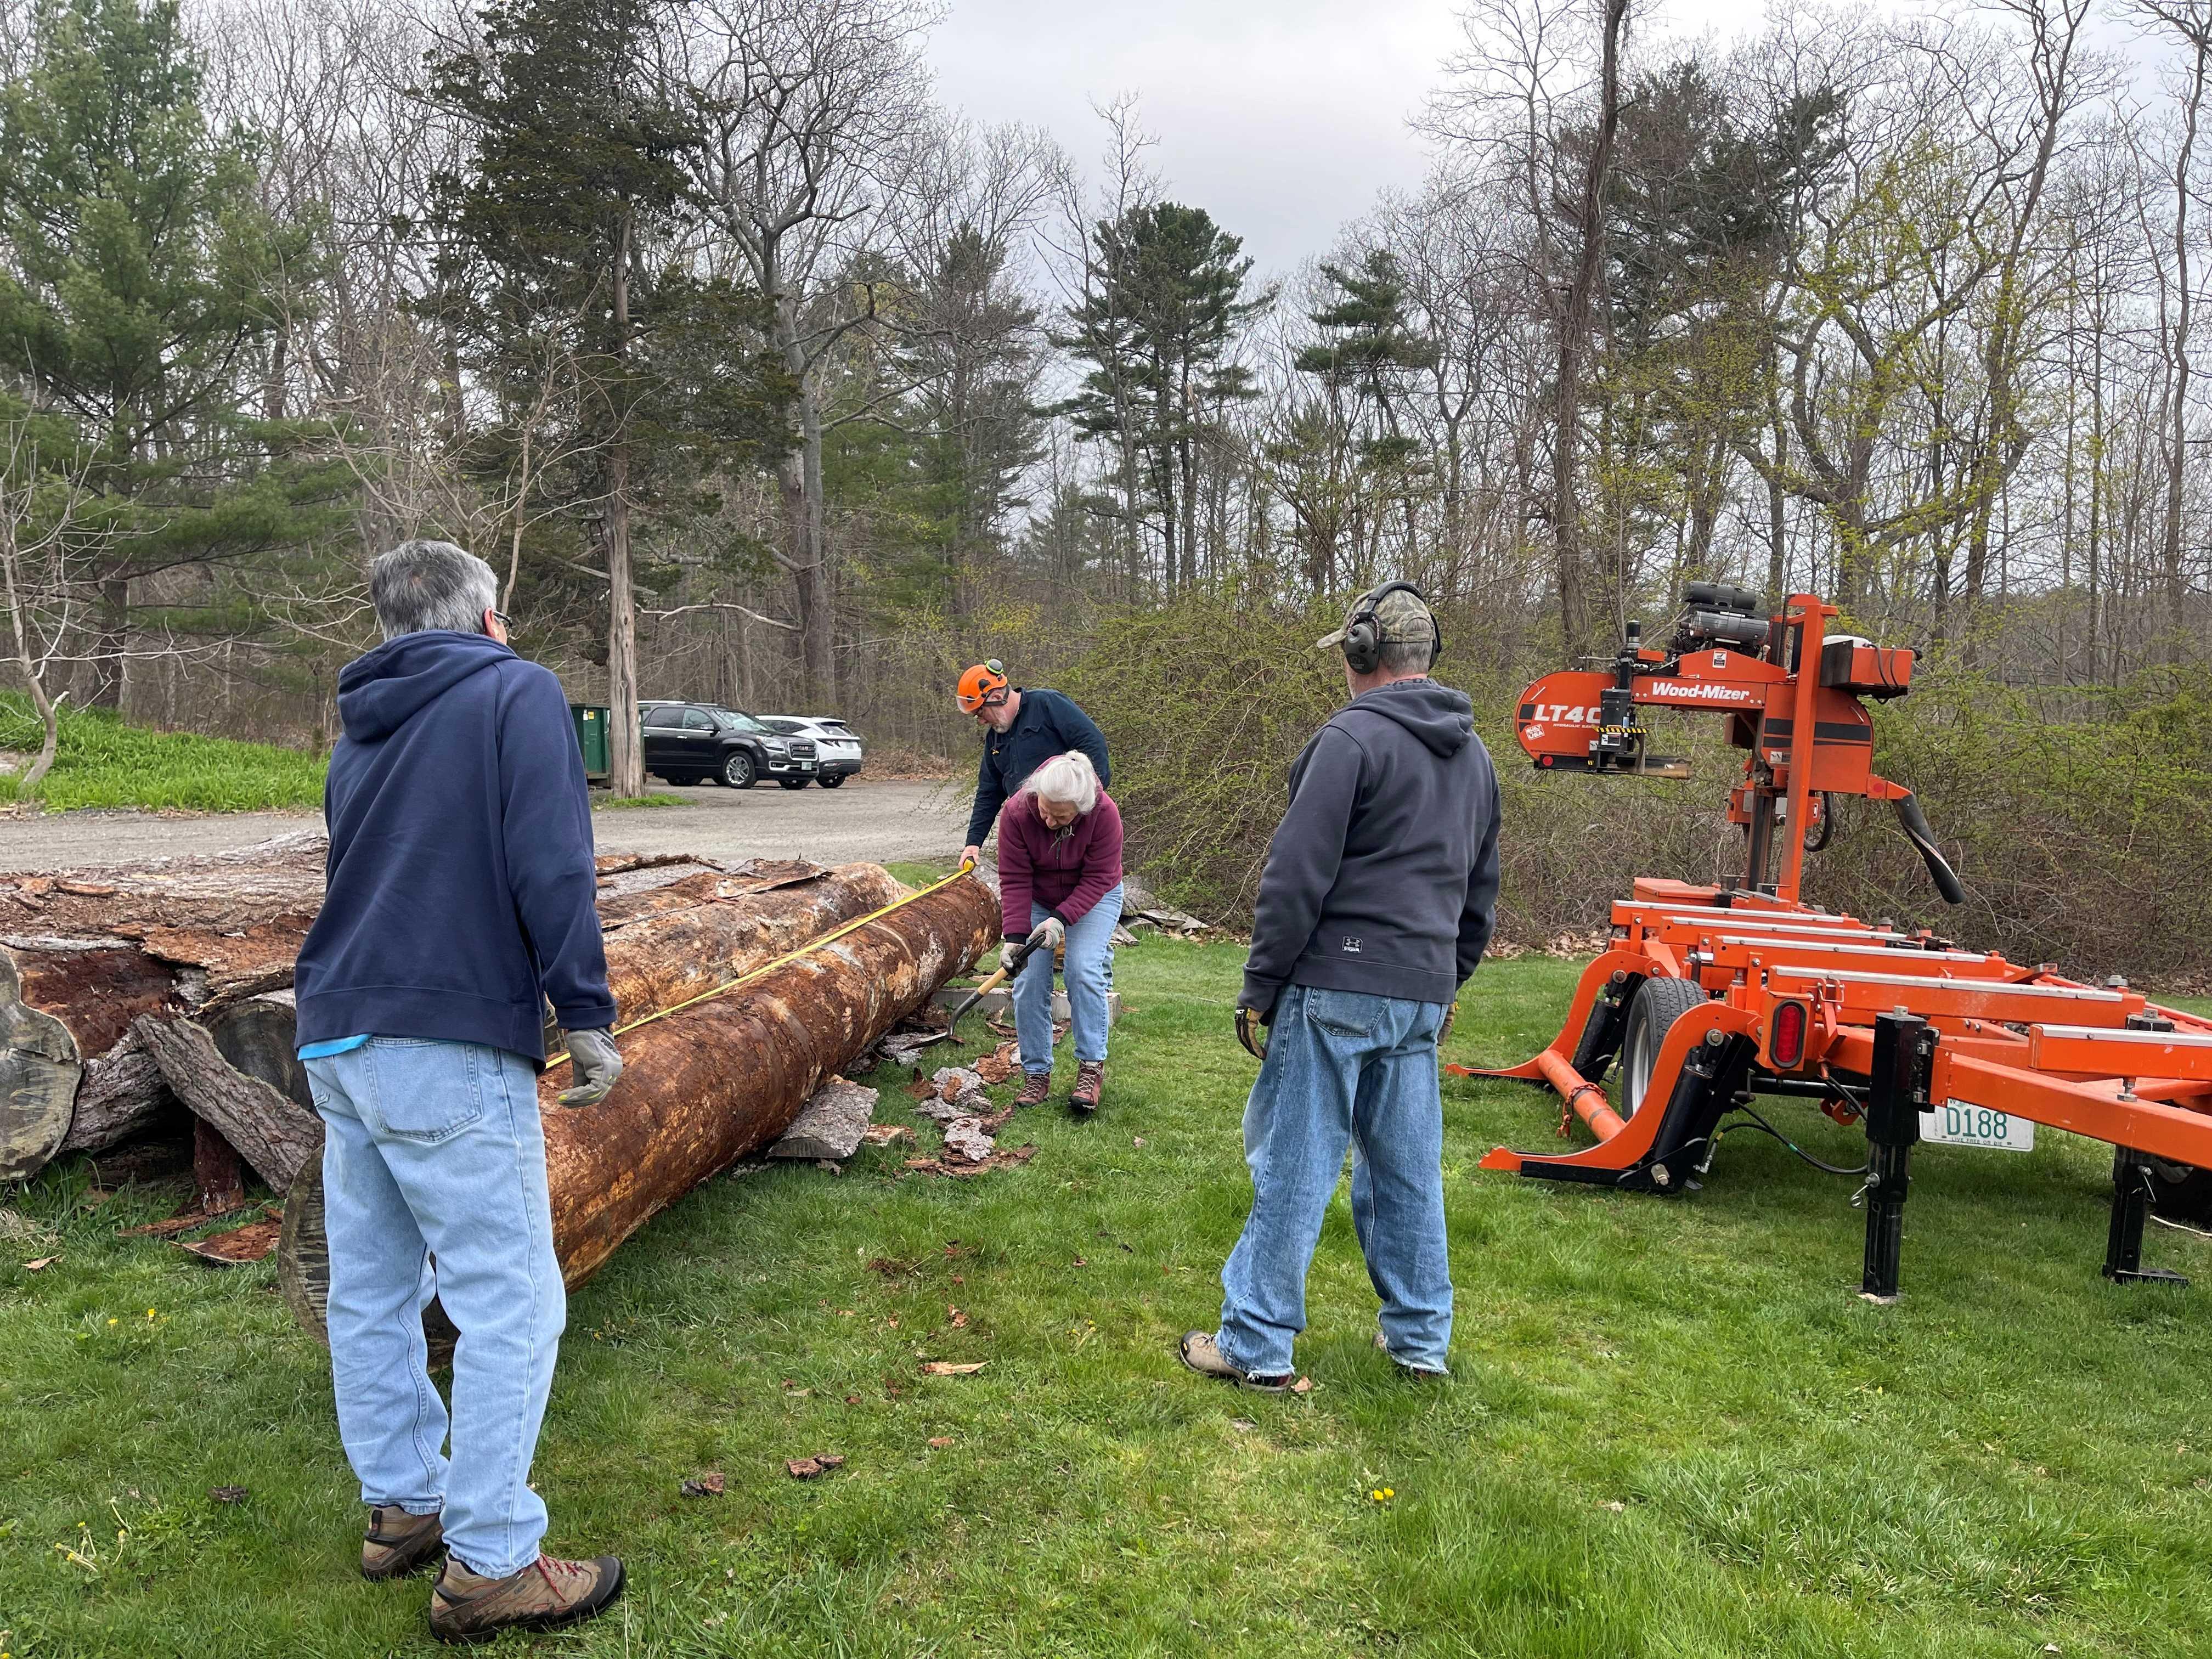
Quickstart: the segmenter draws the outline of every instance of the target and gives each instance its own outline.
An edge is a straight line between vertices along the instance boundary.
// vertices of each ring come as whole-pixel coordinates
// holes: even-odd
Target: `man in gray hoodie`
[[[1437,1044],[1458,988],[1476,968],[1491,935],[1498,883],[1498,787],[1465,696],[1426,678],[1443,643],[1431,611],[1410,585],[1393,582],[1361,597],[1341,629],[1317,643],[1343,649],[1351,699],[1308,744],[1290,773],[1291,804],[1270,844],[1237,1018],[1239,1035],[1263,1060],[1243,1122],[1255,1201],[1222,1274],[1224,1296],[1218,1332],[1188,1332],[1180,1352],[1192,1370],[1264,1389],[1291,1382],[1293,1340],[1306,1324],[1304,1286],[1322,1224],[1350,1145],[1353,1223],[1382,1307],[1377,1342],[1409,1374],[1445,1375],[1453,1315],[1441,1167],[1442,1129]]]

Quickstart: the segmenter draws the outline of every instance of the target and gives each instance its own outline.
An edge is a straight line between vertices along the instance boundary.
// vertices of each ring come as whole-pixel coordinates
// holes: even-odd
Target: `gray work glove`
[[[558,1105],[575,1109],[594,1104],[604,1099],[623,1071],[623,1062],[608,1029],[571,1030],[564,1033],[575,1085],[556,1096]]]
[[[1030,936],[1030,943],[1042,943],[1042,948],[1056,955],[1063,945],[1066,936],[1066,925],[1058,916],[1048,916],[1044,922],[1038,925]]]

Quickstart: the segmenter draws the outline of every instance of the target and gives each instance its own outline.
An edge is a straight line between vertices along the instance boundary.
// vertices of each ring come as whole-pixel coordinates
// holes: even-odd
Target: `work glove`
[[[1441,1048],[1450,1034],[1456,1015],[1458,1004],[1455,997],[1447,1006],[1445,1013],[1440,1024],[1436,1040],[1437,1047]]]
[[[569,1030],[564,1034],[575,1084],[556,1096],[557,1103],[568,1109],[593,1105],[605,1098],[624,1068],[609,1029]]]
[[[1236,1030],[1238,1041],[1255,1058],[1264,1062],[1267,1054],[1267,1041],[1265,1030],[1266,1018],[1259,1010],[1240,1005],[1236,1011]]]
[[[1010,975],[1015,971],[1022,952],[1026,947],[1027,940],[1010,939],[1002,942],[999,961],[999,972]]]
[[[1031,944],[1040,944],[1043,949],[1056,955],[1064,943],[1066,933],[1066,924],[1057,916],[1048,916],[1046,921],[1038,926],[1029,937]]]

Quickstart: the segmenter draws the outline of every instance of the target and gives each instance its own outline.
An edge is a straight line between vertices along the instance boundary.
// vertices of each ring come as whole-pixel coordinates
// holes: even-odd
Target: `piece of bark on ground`
[[[767,1150],[769,1158],[841,1160],[849,1158],[859,1148],[872,1122],[879,1096],[878,1091],[834,1075],[817,1088],[785,1134]]]
[[[988,1160],[996,1147],[993,1136],[982,1127],[981,1119],[972,1116],[962,1116],[946,1122],[944,1127],[944,1142],[947,1157],[971,1164],[980,1164]]]
[[[231,1267],[260,1261],[270,1255],[277,1247],[281,1231],[281,1218],[265,1217],[246,1225],[200,1239],[173,1241],[176,1247],[215,1267]]]
[[[169,1086],[197,1116],[215,1127],[270,1188],[280,1194],[289,1189],[302,1167],[319,1157],[323,1127],[315,1115],[268,1083],[240,1072],[225,1059],[206,1029],[189,1018],[161,1019],[142,1016],[133,1032],[153,1055]]]
[[[953,1158],[908,1158],[903,1166],[908,1172],[962,1178],[975,1176],[1000,1167],[1025,1164],[1034,1158],[1037,1150],[1034,1144],[1026,1144],[1019,1147],[996,1149],[985,1161],[973,1164]]]

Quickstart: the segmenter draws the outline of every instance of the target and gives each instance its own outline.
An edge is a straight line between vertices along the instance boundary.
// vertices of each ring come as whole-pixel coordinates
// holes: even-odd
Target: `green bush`
[[[59,744],[52,769],[27,796],[14,775],[0,776],[0,802],[34,799],[51,811],[84,807],[163,808],[216,811],[318,807],[321,805],[325,763],[318,755],[273,746],[151,730],[130,725],[111,712],[65,707],[60,716]],[[0,748],[34,755],[41,742],[40,725],[27,696],[0,694]]]
[[[2212,966],[2212,710],[2199,692],[2160,685],[2047,708],[2033,695],[1967,678],[1934,678],[1877,713],[1876,772],[1913,788],[1970,893],[1965,907],[1943,906],[1887,804],[1840,800],[1829,848],[1807,859],[1806,897],[1832,908],[1918,923],[2024,961],[2054,960],[2077,972],[2195,979]],[[1272,605],[1235,592],[1200,592],[1155,612],[1113,617],[1064,684],[1107,732],[1114,758],[1113,793],[1125,812],[1133,866],[1164,900],[1231,927],[1248,925],[1267,845],[1285,801],[1287,768],[1344,694],[1340,659],[1311,646],[1341,619],[1335,608]],[[1638,874],[1715,882],[1741,872],[1743,835],[1724,816],[1742,754],[1726,746],[1721,722],[1698,714],[1653,714],[1656,749],[1692,758],[1690,782],[1538,773],[1527,763],[1511,730],[1522,677],[1448,653],[1437,677],[1469,693],[1477,727],[1498,765],[1503,798],[1501,936],[1529,943],[1601,927]]]

